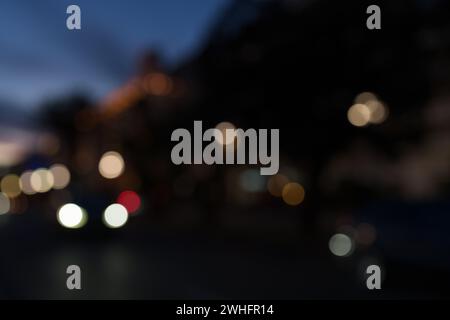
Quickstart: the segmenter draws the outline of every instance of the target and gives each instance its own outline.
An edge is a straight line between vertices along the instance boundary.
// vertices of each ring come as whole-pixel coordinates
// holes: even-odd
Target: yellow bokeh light
[[[54,181],[53,175],[49,170],[42,168],[35,170],[32,174],[30,180],[31,186],[36,192],[43,193],[47,192],[53,187]]]
[[[50,172],[52,173],[54,179],[53,188],[56,189],[62,189],[66,187],[70,182],[71,175],[67,167],[61,164],[55,164],[50,168]]]
[[[117,152],[113,151],[109,151],[104,154],[100,160],[98,168],[101,175],[105,178],[109,179],[113,179],[119,177],[123,172],[125,168],[125,164],[123,159],[121,155]]]
[[[368,108],[370,111],[370,117],[369,122],[375,124],[379,124],[383,122],[384,122],[387,117],[388,113],[388,111],[386,107],[381,101],[376,100],[372,100],[365,103],[365,104]]]
[[[299,205],[304,199],[305,193],[304,189],[300,184],[296,183],[287,183],[283,188],[282,193],[282,197],[285,202],[289,205],[294,206]]]
[[[10,198],[14,198],[21,194],[21,190],[18,176],[13,174],[8,174],[10,175],[6,175],[1,181],[1,184],[0,184],[2,192]]]
[[[378,99],[376,95],[374,93],[370,92],[363,92],[359,94],[358,94],[354,100],[354,103],[357,104],[365,104],[370,101],[377,101]]]
[[[378,99],[377,95],[371,92],[363,92],[358,94],[354,100],[354,105],[349,109],[348,114],[348,118],[350,122],[354,125],[359,127],[364,126],[370,123],[374,124],[378,124],[382,123],[386,119],[388,114],[388,110],[384,103]]]
[[[353,104],[349,109],[347,113],[347,115],[349,122],[353,125],[358,127],[362,127],[366,125],[370,122],[371,116],[371,112],[368,106],[364,104]]]

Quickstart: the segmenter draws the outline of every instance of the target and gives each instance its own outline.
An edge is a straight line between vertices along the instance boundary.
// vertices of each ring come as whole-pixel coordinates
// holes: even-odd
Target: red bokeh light
[[[128,213],[135,213],[140,208],[141,204],[141,200],[139,196],[136,192],[132,191],[125,191],[121,193],[120,194],[117,199],[117,203],[121,204],[122,205],[127,209]]]

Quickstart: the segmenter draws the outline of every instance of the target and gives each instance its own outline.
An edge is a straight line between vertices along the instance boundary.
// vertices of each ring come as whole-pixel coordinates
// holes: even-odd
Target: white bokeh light
[[[49,170],[42,168],[35,170],[32,174],[30,178],[31,187],[37,192],[42,193],[48,192],[53,186],[54,184],[54,179],[53,175]]]
[[[344,257],[342,256],[347,256],[351,254],[353,250],[353,242],[350,237],[344,234],[340,233],[339,233],[332,236],[329,241],[329,248],[332,253],[337,256]]]
[[[118,228],[124,226],[128,219],[128,212],[126,208],[122,205],[120,204],[113,204],[109,206],[108,206],[104,212],[103,219],[105,225],[111,228]]]
[[[222,145],[226,145],[234,143],[235,140],[237,136],[236,132],[236,128],[232,123],[228,122],[221,122],[214,128],[221,132],[221,134],[219,134],[215,135],[215,140]]]
[[[2,215],[8,213],[10,209],[10,201],[8,197],[3,193],[0,193],[0,215]]]
[[[86,222],[87,218],[85,213],[83,209],[77,205],[72,203],[70,203],[62,206],[59,210],[57,216],[58,222],[63,226],[67,228],[81,228]]]

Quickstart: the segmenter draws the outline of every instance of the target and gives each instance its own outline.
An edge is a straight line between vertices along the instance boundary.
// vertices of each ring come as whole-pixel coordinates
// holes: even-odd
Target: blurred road
[[[417,297],[414,290],[397,290],[386,287],[380,293],[366,290],[364,280],[356,275],[361,273],[354,258],[335,260],[325,251],[316,252],[309,248],[293,244],[266,242],[248,238],[224,236],[219,232],[215,234],[158,231],[141,224],[131,224],[122,230],[107,230],[98,225],[98,231],[68,230],[48,225],[28,215],[7,222],[8,228],[1,228],[0,239],[0,298],[51,299],[295,299],[328,298],[338,299],[353,298]],[[82,291],[69,291],[65,286],[67,277],[65,270],[71,264],[80,265],[82,272]],[[420,296],[433,296],[433,291],[428,292],[423,287]],[[415,280],[419,282],[426,274],[416,274]],[[398,281],[402,281],[401,272],[395,274]],[[29,219],[28,224],[21,219]],[[396,285],[395,280],[390,283]]]

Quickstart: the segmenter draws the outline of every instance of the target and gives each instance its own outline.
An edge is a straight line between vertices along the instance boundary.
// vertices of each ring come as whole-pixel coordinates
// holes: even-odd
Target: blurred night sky
[[[164,58],[167,65],[171,66],[192,54],[205,37],[210,25],[228,2],[228,0],[200,0],[192,1],[176,0],[158,1],[138,0],[134,1],[112,0],[79,0],[75,1],[61,0],[29,1],[1,0],[0,8],[0,103],[4,103],[14,101],[14,106],[26,110],[33,109],[47,98],[77,90],[84,91],[96,98],[102,97],[126,79],[134,71],[136,60],[142,51],[150,48],[158,50]],[[66,29],[66,7],[71,4],[76,4],[81,7],[82,31],[70,31]]]

